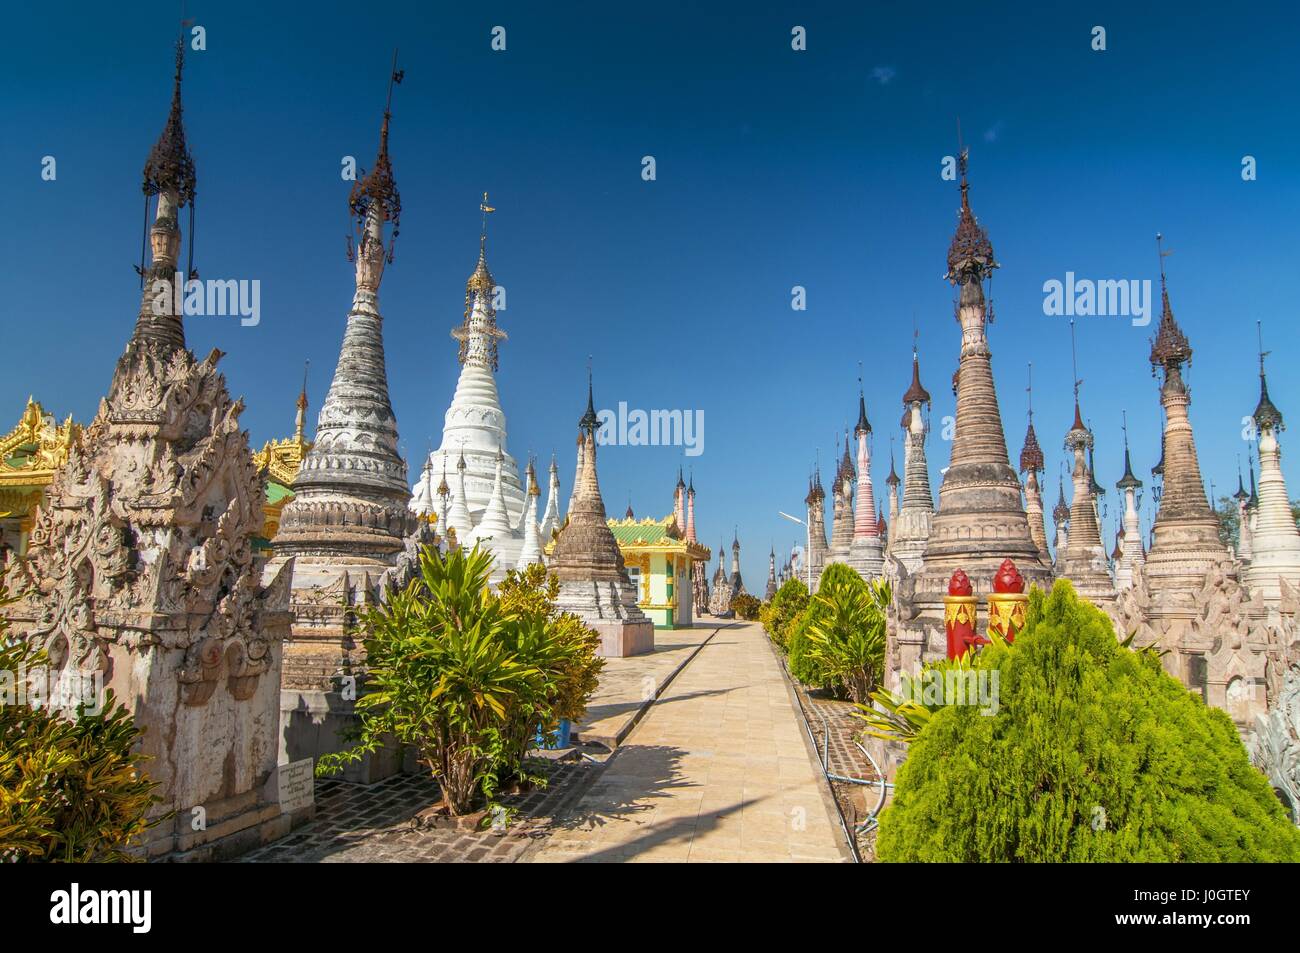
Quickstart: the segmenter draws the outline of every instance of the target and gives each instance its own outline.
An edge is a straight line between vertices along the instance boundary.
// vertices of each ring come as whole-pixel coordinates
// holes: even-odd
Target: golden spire
[[[308,359],[304,365],[304,373],[302,387],[296,403],[297,410],[294,440],[300,443],[304,441],[304,435],[306,411],[308,407],[307,390],[307,374],[310,363]]]
[[[480,255],[475,268],[467,282],[466,295],[466,316],[467,318],[471,307],[470,297],[475,293],[491,296],[495,285],[494,280],[486,263],[485,251],[487,222],[487,216],[497,210],[488,204],[488,193],[484,192],[480,207],[482,214],[482,221],[480,241]]]

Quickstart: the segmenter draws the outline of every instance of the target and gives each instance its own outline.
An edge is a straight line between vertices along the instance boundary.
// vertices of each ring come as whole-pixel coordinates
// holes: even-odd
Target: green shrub
[[[778,590],[770,602],[764,605],[760,610],[759,618],[770,638],[784,651],[788,651],[788,642],[792,621],[808,605],[809,597],[807,586],[800,579],[788,579]]]
[[[45,655],[23,640],[6,645],[6,620],[0,615],[0,672],[8,673],[0,693],[0,862],[95,862],[136,860],[127,850],[161,819],[147,820],[148,812],[158,800],[153,783],[139,770],[133,749],[142,732],[109,690],[98,713],[90,713],[83,704],[70,718],[48,708],[18,704],[18,697],[4,697],[6,691],[17,693],[20,674],[39,670],[48,663]]]
[[[513,722],[507,732],[510,740],[504,776],[523,776],[524,757],[533,745],[539,726],[547,735],[558,729],[560,719],[579,720],[584,715],[587,701],[595,690],[604,661],[596,655],[601,637],[575,615],[556,612],[554,603],[559,591],[559,581],[538,563],[521,572],[510,570],[495,596],[518,623],[505,627],[506,642],[519,659],[543,675],[533,691],[520,695],[512,709]]]
[[[758,619],[761,606],[760,600],[747,593],[739,593],[732,599],[730,607],[737,617],[749,621]]]
[[[385,745],[390,737],[413,748],[440,785],[446,807],[453,816],[470,812],[484,799],[491,803],[504,780],[524,776],[524,759],[539,729],[553,731],[561,717],[580,717],[603,663],[594,656],[600,638],[573,616],[558,614],[553,607],[559,585],[540,567],[508,575],[496,595],[488,587],[493,555],[477,547],[470,553],[460,548],[445,555],[430,546],[421,553],[419,575],[406,589],[392,593],[387,602],[371,608],[359,619],[367,651],[367,691],[356,703],[361,722],[358,746],[318,759],[318,773],[332,773]]]
[[[1265,778],[1250,764],[1236,729],[1224,712],[1209,708],[1162,669],[1156,654],[1119,645],[1109,620],[1061,580],[1048,596],[1033,590],[1026,625],[1013,645],[993,644],[982,650],[971,666],[977,673],[998,674],[996,714],[982,714],[976,705],[949,705],[935,708],[911,744],[909,756],[897,773],[895,801],[882,813],[876,855],[883,861],[993,862],[998,861],[1300,861],[1300,831],[1290,824]]]
[[[823,677],[837,683],[855,703],[864,703],[883,678],[886,632],[886,613],[891,597],[888,581],[878,579],[868,584],[839,584],[821,588],[813,600],[819,611],[811,618],[806,631],[807,645],[805,650]]]
[[[823,657],[817,653],[815,641],[809,637],[813,628],[827,623],[834,611],[826,598],[841,590],[865,591],[866,583],[856,571],[843,563],[833,563],[825,567],[820,578],[817,593],[791,623],[787,645],[790,670],[793,677],[807,686],[821,688],[837,687],[840,683],[835,673],[826,667]]]

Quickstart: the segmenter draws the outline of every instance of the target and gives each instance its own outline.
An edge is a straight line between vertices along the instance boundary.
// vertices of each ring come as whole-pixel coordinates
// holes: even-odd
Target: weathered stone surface
[[[56,669],[68,673],[97,673],[145,731],[140,743],[143,769],[158,784],[155,817],[175,811],[175,817],[152,829],[141,849],[149,855],[216,849],[221,840],[245,835],[261,841],[285,826],[275,793],[264,790],[276,766],[281,650],[289,625],[288,601],[292,559],[262,586],[262,559],[254,554],[252,540],[261,527],[264,488],[239,420],[243,403],[230,400],[215,350],[202,362],[187,350],[174,287],[181,240],[176,214],[194,185],[174,176],[189,161],[187,153],[146,169],[146,193],[159,196],[150,238],[153,253],[138,321],[94,420],[72,447],[36,517],[28,557],[11,565],[6,584],[19,601],[10,610],[14,634],[40,644]],[[155,150],[184,149],[180,120],[180,54],[169,129]]]

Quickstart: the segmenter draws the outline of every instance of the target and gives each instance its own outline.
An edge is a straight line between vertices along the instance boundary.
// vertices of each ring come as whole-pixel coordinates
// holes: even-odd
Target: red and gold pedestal
[[[950,579],[947,595],[943,596],[945,629],[947,640],[947,655],[949,659],[956,659],[963,655],[977,642],[976,629],[977,600],[970,582],[963,570],[956,570]]]
[[[988,598],[988,630],[990,635],[996,634],[1009,643],[1013,642],[1016,635],[1024,628],[1027,611],[1028,595],[1024,592],[1025,581],[1011,559],[1005,559],[993,580],[993,591]]]

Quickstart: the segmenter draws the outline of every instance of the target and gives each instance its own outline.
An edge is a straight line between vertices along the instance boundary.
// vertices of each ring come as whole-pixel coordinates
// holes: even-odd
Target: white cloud
[[[871,78],[875,80],[882,86],[889,84],[896,75],[896,71],[893,67],[887,66],[875,66],[871,73]]]

